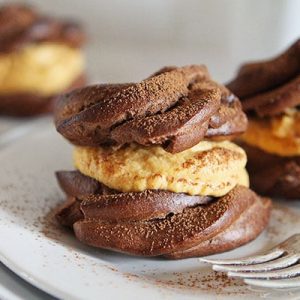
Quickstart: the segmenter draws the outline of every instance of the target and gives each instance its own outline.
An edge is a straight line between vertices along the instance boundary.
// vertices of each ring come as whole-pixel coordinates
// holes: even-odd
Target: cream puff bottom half
[[[74,151],[74,163],[76,168],[82,173],[99,181],[111,188],[124,192],[139,192],[148,189],[157,189],[166,190],[178,193],[186,193],[192,195],[207,195],[219,197],[226,194],[237,185],[249,186],[249,179],[245,167],[247,159],[243,149],[231,142],[227,141],[220,142],[206,141],[201,141],[199,144],[185,151],[175,154],[168,153],[161,146],[152,146],[146,147],[136,144],[131,144],[118,149],[106,148],[76,147]]]
[[[6,54],[0,54],[0,94],[3,95],[7,94],[32,93],[43,96],[49,96],[63,91],[69,87],[84,71],[84,58],[80,50],[63,44],[47,43],[40,43],[42,44],[31,45],[19,50]]]

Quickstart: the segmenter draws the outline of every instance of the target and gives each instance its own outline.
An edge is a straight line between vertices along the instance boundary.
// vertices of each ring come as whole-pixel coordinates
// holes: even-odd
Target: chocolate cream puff
[[[248,159],[248,168],[251,180],[251,186],[258,192],[265,195],[295,199],[300,198],[300,114],[299,110],[300,98],[300,40],[298,40],[282,54],[270,60],[256,62],[244,65],[240,69],[235,79],[226,86],[241,99],[243,107],[248,116],[249,122],[248,130],[241,138],[243,146],[247,153]]]
[[[79,240],[88,245],[133,255],[150,256],[162,256],[173,259],[207,255],[233,249],[255,239],[263,230],[268,222],[271,204],[269,199],[261,198],[248,188],[248,175],[245,168],[247,158],[244,150],[229,140],[245,131],[248,122],[239,101],[228,89],[212,80],[204,66],[193,65],[184,67],[166,67],[139,83],[109,84],[89,86],[61,96],[55,110],[55,123],[58,132],[75,145],[74,158],[75,171],[60,171],[56,173],[59,184],[66,195],[66,202],[58,211],[56,217],[62,225],[71,227]]]
[[[41,15],[35,10],[26,6],[14,4],[0,7],[0,114],[4,115],[21,116],[30,116],[43,113],[51,112],[53,109],[53,104],[54,100],[59,93],[84,85],[84,59],[80,48],[85,39],[85,35],[79,25],[75,23],[66,21],[61,21],[51,17]]]

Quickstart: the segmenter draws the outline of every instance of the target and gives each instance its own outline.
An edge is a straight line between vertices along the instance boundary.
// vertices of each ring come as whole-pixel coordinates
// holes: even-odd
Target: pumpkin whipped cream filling
[[[247,131],[241,136],[242,146],[246,150],[248,158],[248,162],[247,166],[251,180],[251,186],[258,192],[265,195],[295,199],[300,199],[300,114],[299,110],[300,98],[300,40],[298,40],[280,55],[269,60],[246,64],[240,68],[236,78],[228,84],[228,88],[240,98],[244,109],[248,115],[249,123]]]
[[[43,15],[32,8],[24,5],[12,4],[10,5],[4,5],[0,7],[0,114],[19,116],[30,116],[50,112],[53,110],[54,102],[58,94],[83,85],[85,80],[84,71],[84,58],[81,47],[85,39],[83,31],[79,25],[73,22],[60,20]]]
[[[62,44],[48,43],[44,43],[40,45],[32,45],[18,51],[10,53],[0,54],[0,95],[16,93],[34,93],[41,96],[48,96],[59,93],[67,89],[84,71],[84,60],[83,55],[80,50]]]
[[[269,219],[271,204],[269,199],[260,197],[248,188],[249,180],[245,167],[247,160],[244,150],[232,142],[232,138],[241,134],[246,130],[247,120],[238,98],[226,88],[212,80],[205,66],[199,65],[181,67],[165,67],[139,83],[107,84],[89,86],[61,96],[57,103],[55,111],[56,130],[74,145],[74,163],[76,171],[58,171],[56,175],[60,186],[66,195],[66,201],[56,213],[56,218],[61,225],[71,227],[80,241],[91,246],[140,256],[163,256],[170,259],[175,259],[207,255],[231,250],[256,238],[265,228]]]
[[[248,124],[248,128],[245,134],[242,135],[242,140],[246,143],[254,147],[256,147],[268,153],[284,157],[295,156],[300,156],[300,112],[295,109],[289,109],[283,114],[269,118],[250,118]]]
[[[151,146],[147,147],[133,144],[117,149],[99,147],[95,148],[81,147],[76,147],[74,153],[74,163],[76,168],[83,174],[103,183],[110,188],[124,192],[141,192],[149,189],[156,190],[165,190],[177,193],[185,193],[191,195],[213,196],[218,197],[223,196],[237,185],[249,186],[249,182],[248,175],[245,168],[246,162],[246,154],[240,147],[228,141],[218,142],[206,141],[202,141],[193,147],[179,153],[172,154],[166,151],[161,146]]]

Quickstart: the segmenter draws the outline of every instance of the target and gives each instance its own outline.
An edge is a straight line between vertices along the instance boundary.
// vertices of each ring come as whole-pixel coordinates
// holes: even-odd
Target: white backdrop
[[[119,81],[140,80],[160,67],[169,64],[181,65],[192,63],[205,63],[209,68],[216,79],[223,81],[230,79],[239,64],[246,60],[268,57],[277,53],[300,36],[300,0],[163,0],[44,0],[28,0],[22,2],[34,4],[46,13],[77,18],[85,24],[90,38],[90,43],[87,49],[88,65],[91,81]]]

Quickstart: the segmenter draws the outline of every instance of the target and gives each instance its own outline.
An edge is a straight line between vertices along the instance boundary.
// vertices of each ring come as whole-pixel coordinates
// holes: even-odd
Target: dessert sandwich
[[[59,20],[54,18],[42,15],[32,8],[24,5],[11,4],[0,7],[0,115],[23,116],[29,116],[51,112],[54,107],[53,103],[57,95],[70,89],[82,86],[85,82],[84,69],[84,60],[82,52],[80,48],[85,39],[85,35],[79,25],[73,22]]]
[[[255,239],[267,225],[271,206],[270,199],[260,197],[248,188],[248,175],[245,169],[246,159],[245,151],[229,140],[246,130],[247,120],[239,101],[229,90],[213,81],[204,65],[182,67],[166,67],[139,83],[109,84],[89,86],[61,96],[55,110],[55,124],[58,132],[75,145],[74,162],[76,171],[57,171],[57,179],[66,196],[66,201],[55,215],[60,224],[71,227],[79,240],[88,245],[133,255],[150,256],[162,256],[173,259],[207,255],[233,249]]]
[[[248,158],[248,163],[247,167],[250,175],[251,185],[255,191],[264,195],[288,198],[293,199],[300,198],[300,114],[299,110],[300,98],[300,40],[298,40],[283,53],[276,57],[269,60],[256,62],[247,64],[241,67],[235,79],[229,83],[227,87],[241,99],[242,105],[247,114],[249,121],[249,125],[247,131],[241,138],[243,147],[246,151]]]

